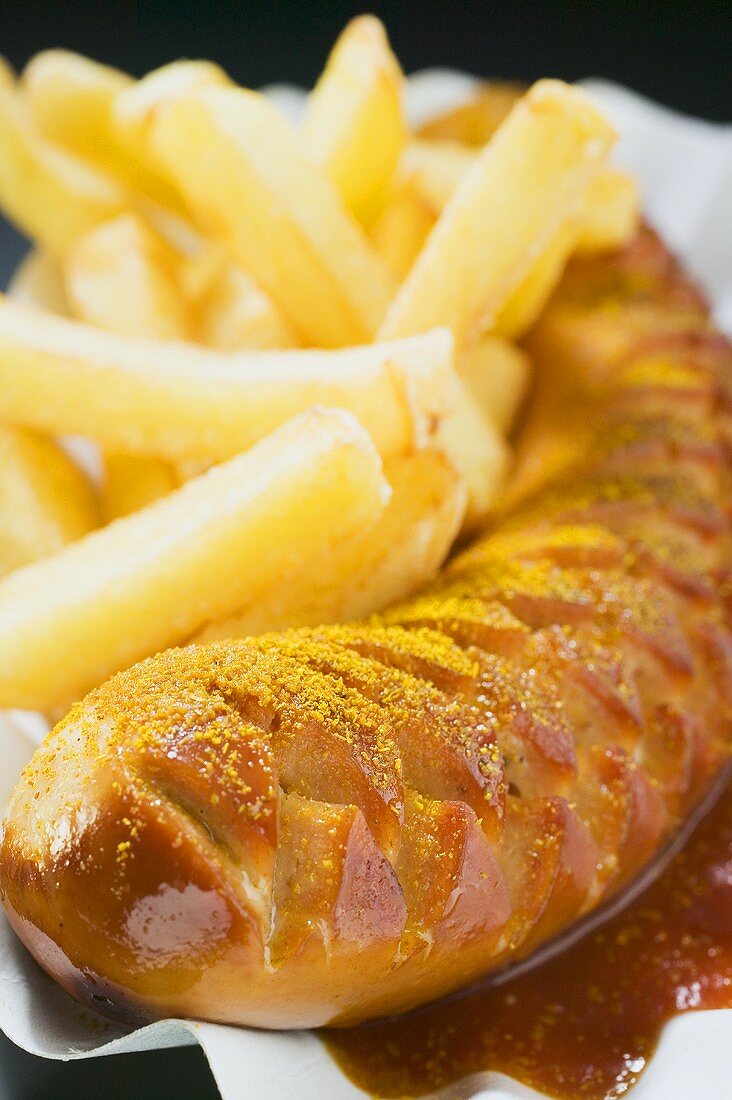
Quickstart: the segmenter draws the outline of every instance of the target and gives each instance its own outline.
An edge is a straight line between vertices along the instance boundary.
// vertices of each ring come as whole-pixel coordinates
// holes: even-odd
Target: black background
[[[238,80],[253,87],[278,79],[311,84],[345,19],[368,9],[384,18],[396,51],[406,71],[433,65],[451,65],[481,75],[531,80],[544,75],[572,80],[593,75],[615,79],[669,106],[713,120],[732,122],[732,4],[729,0],[637,2],[542,2],[525,0],[475,3],[327,3],[314,0],[287,3],[219,0],[168,0],[51,3],[34,0],[0,0],[0,50],[17,69],[37,50],[55,45],[77,50],[138,75],[178,56],[216,59]],[[123,1057],[61,1066],[30,1058],[0,1037],[0,1100],[63,1100],[67,1097],[121,1100],[155,1097],[159,1100],[205,1100],[216,1095],[201,1054],[195,1049]],[[0,282],[5,280],[25,247],[18,237],[0,222]]]

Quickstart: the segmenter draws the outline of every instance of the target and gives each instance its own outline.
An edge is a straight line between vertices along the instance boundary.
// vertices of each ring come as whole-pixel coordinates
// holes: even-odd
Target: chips
[[[130,200],[122,186],[84,161],[49,142],[35,125],[28,106],[14,86],[3,80],[0,84],[0,208],[20,229],[51,255],[57,255],[82,234],[125,209]]]
[[[391,51],[382,24],[372,16],[360,16],[349,24],[334,47],[322,75],[308,98],[301,133],[302,146],[306,154],[335,184],[346,206],[366,225],[372,221],[385,188],[391,179],[407,137],[407,128],[402,109],[401,95],[403,78],[398,62]]]
[[[36,246],[13,280],[13,301],[0,295],[0,575],[0,705],[55,709],[132,661],[172,643],[366,616],[405,596],[434,576],[456,537],[477,528],[494,508],[512,458],[507,443],[529,386],[529,361],[515,343],[534,323],[572,254],[615,247],[633,234],[639,214],[635,183],[606,163],[613,130],[582,90],[544,80],[528,91],[502,83],[478,86],[471,100],[410,132],[403,112],[403,74],[379,20],[363,15],[344,28],[296,126],[288,122],[264,95],[239,87],[211,60],[174,61],[139,79],[66,50],[46,50],[31,60],[19,80],[0,63],[0,206]],[[55,437],[79,436],[94,479],[77,467]]]
[[[210,88],[164,105],[153,120],[150,137],[151,147],[185,197],[203,229],[229,246],[234,255],[274,298],[306,344],[336,348],[372,339],[383,317],[393,288],[389,273],[356,221],[345,208],[335,186],[301,154],[289,125],[261,94],[237,89]]]
[[[246,449],[284,421],[315,404],[339,406],[353,413],[371,434],[382,456],[405,453],[427,441],[432,420],[440,421],[456,402],[456,380],[452,368],[452,337],[446,329],[436,330],[412,339],[329,352],[321,350],[223,354],[180,343],[123,338],[81,324],[50,316],[39,326],[36,311],[0,297],[0,389],[3,394],[3,415],[9,422],[50,432],[87,435],[109,450],[172,460],[216,461]]]
[[[369,528],[381,514],[390,494],[373,444],[354,418],[337,409],[303,414],[248,452],[224,463],[148,507],[78,541],[53,557],[20,570],[0,581],[0,705],[47,711],[68,705],[113,672],[199,631],[208,621],[228,615],[288,572],[293,584],[300,569],[306,577],[320,566],[331,542]]]
[[[584,93],[555,81],[541,81],[517,104],[459,184],[404,284],[392,303],[379,337],[385,338],[415,334],[437,323],[451,327],[459,344],[491,327],[500,311],[528,273],[534,259],[550,244],[565,222],[575,216],[587,188],[601,166],[614,138],[611,127]]]
[[[4,427],[0,431],[0,577],[36,560],[50,556],[96,527],[100,521],[99,509],[92,486],[88,479],[71,459],[58,445],[33,433]]]
[[[427,582],[442,564],[463,522],[467,500],[464,482],[445,455],[433,447],[387,462],[384,472],[393,494],[381,517],[371,527],[343,540],[328,553],[328,570],[317,569],[305,577],[298,568],[297,578],[282,578],[265,591],[260,589],[248,606],[240,608],[234,617],[210,624],[195,640],[200,641],[255,635],[265,631],[357,619],[383,609]]]
[[[129,336],[139,335],[160,340],[185,340],[191,333],[191,325],[179,282],[179,259],[167,243],[134,214],[122,214],[81,237],[66,251],[63,262],[66,293],[71,313],[76,317],[103,330]]]

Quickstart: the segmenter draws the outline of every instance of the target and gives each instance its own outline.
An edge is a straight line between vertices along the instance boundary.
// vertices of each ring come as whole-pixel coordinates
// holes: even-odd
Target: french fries
[[[637,183],[633,177],[617,169],[607,168],[591,183],[586,197],[577,244],[578,251],[590,253],[620,247],[630,239],[639,227],[640,197]]]
[[[345,408],[363,422],[384,457],[409,451],[427,440],[430,424],[448,414],[457,394],[451,334],[439,329],[414,339],[329,352],[296,350],[225,355],[180,343],[122,338],[79,323],[48,316],[39,326],[36,312],[5,298],[0,298],[0,389],[4,419],[51,433],[89,435],[107,450],[173,460],[217,461],[248,447],[289,418],[317,403]]]
[[[628,241],[637,228],[639,217],[639,196],[636,181],[626,173],[606,165],[596,176],[587,188],[584,201],[577,217],[578,228],[576,246],[579,251],[594,252],[619,247]],[[428,208],[437,216],[441,213],[469,168],[475,163],[477,152],[470,147],[447,141],[413,141],[407,147],[400,163],[399,177],[411,186]]]
[[[168,244],[134,214],[122,214],[79,238],[66,252],[62,263],[67,296],[73,316],[103,330],[129,336],[142,336],[163,340],[185,340],[192,332],[179,282],[178,259]]]
[[[490,420],[503,438],[511,431],[528,391],[530,376],[530,364],[527,354],[513,344],[496,336],[485,336],[475,347],[460,356],[459,371],[463,382],[484,416]]]
[[[111,452],[104,454],[104,468],[105,476],[101,494],[103,519],[107,523],[140,510],[179,486],[184,479],[170,464],[158,459]]]
[[[116,671],[166,645],[363,617],[405,597],[435,574],[455,539],[483,523],[503,489],[510,458],[507,443],[529,387],[529,360],[514,344],[536,321],[572,253],[614,247],[628,239],[638,222],[638,195],[632,180],[604,163],[615,135],[584,92],[556,81],[541,81],[525,95],[513,84],[482,85],[469,103],[408,132],[402,105],[403,75],[379,20],[354,18],[337,41],[296,129],[261,94],[237,87],[217,64],[205,61],[175,61],[138,80],[65,50],[46,50],[31,60],[19,81],[0,61],[0,206],[36,244],[0,307],[0,705],[54,711]],[[52,437],[71,435],[95,442],[107,474],[98,493]],[[521,471],[519,489],[538,473]]]
[[[63,263],[67,296],[72,316],[108,332],[163,340],[186,339],[191,328],[179,280],[179,261],[170,246],[135,215],[125,214],[99,227],[77,241],[66,253]],[[104,455],[105,478],[102,493],[102,508],[106,522],[134,512],[169,492],[182,480],[170,465],[158,459],[112,452]]]
[[[372,16],[360,16],[349,23],[333,48],[323,73],[309,96],[301,129],[302,146],[307,156],[324,171],[337,187],[345,204],[361,222],[368,225],[372,222],[408,136],[401,100],[403,78],[399,65],[391,50],[382,23]]]
[[[589,253],[616,248],[627,242],[636,230],[639,219],[639,197],[636,183],[625,173],[606,167],[589,185],[582,207],[576,218],[567,221],[544,250],[535,260],[527,274],[497,315],[492,326],[495,333],[514,340],[520,339],[536,321],[560,279],[570,255],[575,251]]]
[[[230,261],[225,251],[211,245],[205,252],[189,261],[183,275],[184,283],[196,317],[196,332],[198,341],[208,347],[222,351],[259,350],[296,347],[298,343],[297,335],[273,299],[240,267]]]
[[[124,210],[130,198],[123,187],[88,163],[48,141],[36,126],[26,103],[14,85],[5,77],[0,82],[0,207],[19,229],[52,255],[58,256],[79,236]]]
[[[26,564],[51,555],[96,527],[100,519],[96,497],[89,480],[58,445],[33,433],[4,427],[0,431],[0,577]]]
[[[358,224],[343,206],[335,187],[298,151],[291,128],[261,94],[237,89],[212,88],[168,103],[155,114],[150,133],[151,146],[185,197],[202,226],[216,239],[225,241],[241,264],[274,297],[306,344],[336,347],[371,339],[383,318],[393,286],[389,273]]]
[[[209,620],[225,617],[289,574],[294,584],[299,570],[308,577],[324,562],[332,545],[376,523],[390,494],[377,453],[365,432],[347,412],[323,409],[293,420],[249,451],[212,470],[140,512],[93,533],[53,557],[15,572],[0,582],[0,706],[52,711],[85,693],[115,671],[201,630]]]
[[[467,502],[462,528],[464,534],[474,531],[490,512],[504,484],[509,462],[508,448],[493,422],[479,406],[468,389],[463,385],[456,406],[440,425],[436,434],[436,441],[464,480],[467,491]]]
[[[119,171],[125,170],[120,148],[111,134],[110,119],[111,109],[117,95],[133,83],[133,79],[125,73],[72,52],[60,49],[49,49],[36,54],[23,71],[21,81],[35,122],[46,137],[78,155]]]
[[[521,281],[495,316],[491,327],[493,332],[504,337],[517,340],[533,325],[560,279],[566,263],[576,246],[579,234],[576,219],[568,219],[559,229],[541,253],[536,257]]]
[[[431,209],[420,197],[412,186],[406,184],[395,189],[371,228],[371,240],[397,282],[401,283],[415,262],[434,224],[435,219]]]
[[[491,327],[497,315],[531,267],[533,261],[556,236],[564,222],[576,214],[588,186],[602,164],[615,136],[608,122],[582,91],[555,81],[539,81],[516,106],[462,180],[428,239],[425,247],[391,305],[379,337],[385,339],[419,332],[437,323],[450,326],[459,344]]]
[[[366,531],[359,532],[330,549],[326,567],[301,577],[299,569],[296,583],[289,578],[265,591],[260,588],[254,600],[232,617],[209,625],[195,640],[200,642],[261,633],[265,631],[357,619],[384,609],[403,595],[417,589],[432,578],[446,556],[459,529],[466,505],[465,485],[451,462],[435,449],[429,448],[386,463],[384,471],[393,493],[383,515]]]

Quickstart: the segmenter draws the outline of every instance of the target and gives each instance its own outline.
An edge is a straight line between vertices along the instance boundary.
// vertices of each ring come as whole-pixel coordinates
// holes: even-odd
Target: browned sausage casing
[[[7,916],[35,957],[75,998],[128,1022],[165,1015],[274,1027],[348,1023],[413,1007],[521,957],[615,892],[650,860],[693,807],[728,756],[732,694],[730,535],[731,349],[711,325],[703,301],[647,229],[621,254],[574,263],[530,340],[539,376],[501,524],[454,560],[427,592],[371,622],[170,651],[113,678],[72,710],[37,753],[11,800],[0,847],[0,883]]]

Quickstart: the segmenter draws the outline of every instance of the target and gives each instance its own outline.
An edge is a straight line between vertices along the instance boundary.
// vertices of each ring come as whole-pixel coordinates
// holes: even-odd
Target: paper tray
[[[200,1043],[224,1100],[275,1100],[295,1096],[302,1100],[348,1100],[366,1095],[344,1077],[314,1033],[264,1032],[169,1019],[128,1033],[77,1005],[34,964],[0,917],[0,1027],[11,1040],[32,1054],[66,1060]],[[619,86],[596,80],[584,81],[612,118],[621,136],[615,159],[639,177],[649,218],[709,294],[719,326],[732,332],[732,126],[712,125],[667,111]],[[633,1100],[688,1100],[689,1095],[714,1100],[732,1096],[732,1066],[727,1052],[732,1048],[732,1010],[691,1013],[672,1021],[664,1031],[658,1051],[632,1093]],[[407,109],[414,123],[465,100],[476,80],[456,71],[428,70],[410,78],[407,91]],[[7,712],[0,716],[0,743],[4,768],[0,777],[0,805],[5,802],[19,772],[44,730],[39,716]],[[497,1073],[475,1075],[439,1093],[441,1100],[476,1097],[493,1100],[537,1100],[541,1095]],[[285,112],[295,116],[302,105],[302,91],[279,85],[268,91]]]

